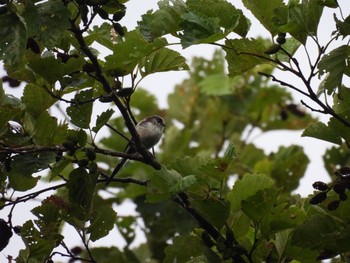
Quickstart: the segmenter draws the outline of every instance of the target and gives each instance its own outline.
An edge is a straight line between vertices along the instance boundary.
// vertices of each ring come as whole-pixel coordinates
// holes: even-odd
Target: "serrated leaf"
[[[58,80],[62,78],[64,74],[63,73],[63,65],[61,61],[53,56],[49,56],[47,57],[39,58],[31,60],[29,64],[29,67],[36,73],[42,77],[52,85],[53,84]]]
[[[57,119],[49,114],[47,111],[45,111],[37,117],[34,130],[34,135],[33,139],[36,144],[41,145],[52,145],[56,129],[58,128]]]
[[[132,71],[141,60],[142,58],[147,56],[159,49],[165,46],[168,42],[164,39],[157,39],[151,43],[147,41],[143,37],[138,30],[133,30],[125,34],[125,40],[116,44],[113,49],[113,54],[106,57],[106,67],[111,70],[117,70],[121,74],[127,74],[132,72]]]
[[[83,168],[79,167],[71,171],[69,175],[69,179],[67,183],[69,202],[71,209],[70,213],[75,217],[80,220],[87,220],[87,216],[89,215],[90,211],[95,188],[98,176],[94,174],[90,174]]]
[[[114,110],[113,109],[109,109],[104,112],[101,113],[101,115],[98,115],[96,121],[96,126],[91,129],[96,133],[107,123],[112,116],[114,112]]]
[[[90,233],[90,239],[93,241],[99,240],[101,238],[109,234],[109,233],[113,228],[115,223],[116,217],[116,213],[113,209],[112,207],[105,205],[100,205],[96,207],[94,207],[90,221],[90,225],[87,230],[87,233]]]
[[[22,113],[22,109],[20,107],[13,105],[8,104],[6,105],[1,105],[0,110],[0,135],[7,131],[7,123],[11,120],[15,120],[17,116],[18,116]]]
[[[189,175],[182,178],[176,184],[171,187],[170,187],[169,191],[174,194],[185,191],[188,188],[197,182],[195,175]]]
[[[44,43],[46,47],[54,47],[60,44],[61,40],[67,35],[67,31],[70,27],[70,21],[69,23],[70,16],[70,12],[67,7],[63,2],[59,1],[49,1],[47,2],[42,2],[37,5],[37,10],[41,21],[40,40]]]
[[[245,174],[242,179],[237,181],[234,185],[232,190],[228,194],[228,200],[230,201],[232,210],[235,211],[239,210],[241,206],[241,202],[256,194],[260,190],[272,187],[274,183],[272,179],[264,175],[260,174]]]
[[[263,58],[267,56],[264,53],[265,48],[259,40],[251,39],[235,39],[233,40],[228,40],[225,42],[226,46],[224,49],[226,52],[226,60],[228,63],[229,76],[232,77],[239,75],[256,66],[260,64],[267,63],[267,60]]]
[[[40,231],[36,228],[31,220],[27,220],[23,225],[21,229],[21,236],[27,249],[19,251],[19,258],[22,260],[18,262],[30,262],[28,261],[37,262],[45,262],[52,251],[57,245],[62,240],[53,240],[45,239]]]
[[[175,0],[171,1],[167,0],[163,0],[158,2],[159,9],[155,12],[149,11],[146,14],[142,15],[142,20],[138,24],[140,28],[140,31],[145,38],[149,41],[153,41],[155,38],[171,33],[175,33],[180,29],[179,24],[181,21],[181,15],[185,12],[187,8],[185,3],[181,0]]]
[[[321,75],[326,73],[328,74],[325,79],[324,87],[328,92],[328,94],[332,94],[335,88],[340,87],[346,66],[346,62],[349,56],[350,52],[349,46],[343,45],[333,50],[322,58],[318,65],[319,70]]]
[[[234,84],[236,83],[235,79],[231,78],[227,78],[227,76],[222,74],[215,74],[208,76],[198,83],[198,85],[203,93],[210,96],[210,95],[219,96],[228,95],[233,93],[234,88]]]
[[[186,63],[186,59],[183,57],[176,51],[166,48],[162,48],[157,50],[149,55],[142,59],[138,66],[140,70],[141,75],[144,77],[148,75],[153,73],[160,72],[175,70],[175,71],[182,70],[188,70],[189,68]]]
[[[311,137],[340,145],[342,142],[341,138],[340,138],[334,130],[328,127],[328,126],[321,122],[315,122],[317,123],[312,123],[303,131],[302,136],[305,137]]]
[[[337,2],[337,0],[317,0],[317,2],[318,4],[332,8],[337,8],[339,6]]]
[[[22,61],[26,47],[27,35],[26,29],[24,24],[20,17],[13,13],[9,14],[2,14],[0,17],[0,24],[2,25],[0,28],[0,57],[7,65],[12,67],[18,65]]]
[[[195,262],[210,263],[208,262],[215,263],[222,262],[217,255],[213,255],[214,253],[205,250],[210,250],[202,246],[201,240],[197,237],[193,235],[189,235],[185,236],[179,236],[175,237],[172,244],[165,248],[165,258],[163,262],[165,263],[182,262],[180,263],[189,262],[193,263]],[[206,258],[210,255],[210,259]]]
[[[11,187],[16,190],[21,191],[25,191],[30,189],[34,187],[37,183],[40,177],[33,177],[32,174],[48,168],[50,164],[55,162],[55,153],[49,152],[43,152],[35,154],[27,154],[14,156],[11,163],[11,170],[9,173],[9,179]]]
[[[22,100],[25,105],[26,109],[32,116],[36,118],[51,106],[52,106],[56,99],[52,98],[48,92],[42,87],[34,83],[30,83],[26,85],[26,86],[23,93]]]
[[[307,248],[316,249],[328,248],[330,249],[336,244],[334,238],[323,238],[326,236],[336,235],[338,231],[335,221],[329,216],[317,214],[305,220],[302,224],[297,227],[293,233],[292,244]]]
[[[299,41],[294,38],[291,37],[286,39],[286,43],[285,43],[281,46],[288,52],[288,56],[284,51],[279,51],[276,55],[277,59],[281,61],[289,62],[291,59],[289,55],[293,56],[295,53],[299,48],[301,44]]]
[[[230,3],[226,1],[218,0],[191,0],[186,2],[190,11],[199,14],[204,18],[206,17],[215,19],[218,26],[222,28],[225,36],[229,33],[234,32],[238,34],[243,37],[247,34],[249,27],[249,21],[244,15],[242,11],[237,9]]]
[[[199,14],[191,12],[182,15],[183,22],[180,24],[183,29],[183,33],[180,37],[183,48],[189,47],[194,44],[215,42],[223,38],[225,35],[218,24],[216,19],[208,17],[203,17]]]
[[[275,12],[274,14],[275,9],[280,8],[284,6],[284,4],[282,0],[261,0],[257,1],[253,0],[244,0],[242,1],[245,7],[250,10],[253,14],[268,31],[273,35],[275,35],[278,31],[277,27],[274,22]]]
[[[272,157],[272,161],[271,176],[274,180],[277,187],[281,187],[286,192],[290,192],[298,187],[300,179],[304,176],[305,171],[309,162],[309,160],[302,147],[296,145],[292,145],[288,147],[281,146],[278,150]]]
[[[235,158],[237,157],[236,148],[234,144],[230,143],[227,147],[224,154],[224,158],[231,158],[229,159]]]
[[[229,202],[221,200],[209,199],[205,199],[207,200],[191,200],[191,204],[207,221],[218,229],[221,229],[225,224],[228,217],[230,213],[230,206]]]
[[[93,95],[93,89],[87,89],[89,90],[84,90],[76,94],[73,100],[75,103],[71,104],[66,110],[68,115],[70,116],[72,123],[79,127],[84,129],[88,129],[90,124],[93,105],[93,101],[90,101]]]
[[[154,176],[153,174],[148,185],[147,186],[147,190],[148,190],[146,199],[148,203],[149,202],[153,203],[168,199],[171,195],[171,190],[169,190],[181,180],[181,176],[180,175],[177,171],[173,170],[167,170],[167,169],[163,167],[160,171],[155,171]]]
[[[346,141],[349,141],[350,139],[350,130],[348,126],[346,126],[341,122],[337,119],[333,117],[331,117],[328,122],[328,126],[332,131],[335,135],[334,136],[340,139],[341,138],[342,138]],[[341,143],[338,144],[341,145]]]
[[[290,229],[286,229],[286,230],[276,233],[275,244],[276,249],[280,259],[281,258],[282,258],[287,247],[291,234],[292,230]]]
[[[264,216],[268,216],[271,210],[274,206],[278,196],[278,190],[274,188],[266,188],[258,191],[253,195],[244,200],[242,200],[241,204],[241,208],[244,213],[252,220],[257,223],[261,221],[261,220]]]
[[[344,37],[350,35],[350,16],[346,17],[344,21],[339,20],[334,13],[334,19],[336,23],[337,28],[340,34],[344,36]]]
[[[87,142],[87,134],[83,129],[79,129],[77,133],[77,141],[79,145],[79,146],[84,147],[85,147],[85,146]]]

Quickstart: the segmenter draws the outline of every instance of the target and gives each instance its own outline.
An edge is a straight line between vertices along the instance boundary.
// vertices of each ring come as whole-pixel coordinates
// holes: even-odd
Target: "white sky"
[[[311,161],[305,177],[301,181],[301,185],[296,192],[305,197],[313,191],[312,182],[319,180],[329,180],[325,175],[326,173],[323,167],[323,163],[321,156],[324,152],[331,144],[310,138],[300,138],[301,131],[295,132],[277,131],[275,132],[270,132],[262,136],[258,136],[254,141],[259,147],[263,147],[267,152],[276,151],[280,145],[287,146],[291,144],[299,144],[303,146]],[[172,92],[175,85],[181,83],[183,79],[187,77],[187,72],[168,72],[155,74],[147,77],[141,82],[140,86],[155,94],[161,107],[167,107],[167,95]],[[142,14],[151,9],[157,9],[157,0],[151,0],[143,1],[137,0],[130,0],[127,4],[127,12],[121,23],[131,30],[135,27]],[[189,64],[192,56],[202,56],[211,59],[214,48],[208,45],[200,45],[181,50],[181,46],[175,49],[188,59]],[[334,26],[333,17],[334,10],[326,8],[322,22],[319,29],[322,34],[319,39],[326,41],[334,29],[329,26]],[[7,254],[16,257],[19,250],[24,247],[20,238],[14,234],[10,241],[10,245],[0,253],[0,262],[5,262]],[[16,215],[13,217],[14,225],[21,225],[27,220],[33,217],[29,211],[32,206],[21,204],[15,207]],[[267,31],[253,18],[251,14],[244,12],[252,20],[252,27],[248,37],[263,36],[268,37]],[[121,247],[125,244],[121,238],[116,238],[116,229],[112,234],[113,238],[105,238],[100,241],[96,242],[96,246],[100,245],[115,246]],[[117,208],[118,214],[123,215],[133,213],[134,209],[132,204],[127,204]],[[350,0],[338,0],[339,5],[342,6],[344,16],[347,17],[350,13]],[[68,245],[79,244],[79,240],[73,232],[71,240],[66,240]],[[0,218],[7,220],[9,209],[0,210]],[[240,9],[244,9],[240,1],[234,0],[229,1]],[[305,57],[300,51],[297,55],[300,60],[306,62]],[[305,99],[294,93],[296,100]],[[69,226],[64,232],[70,233]],[[139,242],[143,240],[141,235],[137,241]],[[4,75],[0,71],[0,76]],[[321,119],[326,120],[326,116]],[[64,262],[67,260],[59,260]]]

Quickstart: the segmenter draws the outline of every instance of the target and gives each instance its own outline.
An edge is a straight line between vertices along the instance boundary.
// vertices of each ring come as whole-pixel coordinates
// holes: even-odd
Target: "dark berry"
[[[331,202],[327,205],[327,209],[331,211],[336,210],[339,206],[340,202],[339,200],[335,200]]]
[[[328,185],[325,183],[321,181],[317,181],[315,182],[314,182],[312,186],[313,186],[313,188],[321,191],[325,191],[328,190]]]
[[[321,203],[326,199],[327,195],[327,193],[325,192],[320,192],[310,199],[309,203],[313,205],[316,205]]]

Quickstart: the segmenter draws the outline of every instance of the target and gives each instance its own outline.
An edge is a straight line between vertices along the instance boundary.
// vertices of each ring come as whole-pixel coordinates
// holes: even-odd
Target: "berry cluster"
[[[318,181],[313,184],[313,187],[320,192],[310,199],[309,203],[315,205],[322,203],[327,197],[328,192],[333,189],[334,192],[338,194],[339,198],[338,200],[334,200],[330,202],[327,206],[327,210],[336,210],[339,206],[341,201],[345,201],[348,197],[346,193],[346,189],[350,190],[350,167],[343,167],[333,173],[337,176],[335,181],[331,184],[327,184],[321,181]]]

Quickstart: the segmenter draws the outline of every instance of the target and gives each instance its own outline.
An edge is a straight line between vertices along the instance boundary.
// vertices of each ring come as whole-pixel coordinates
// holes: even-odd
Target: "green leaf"
[[[40,177],[33,177],[32,174],[43,170],[48,168],[50,164],[55,162],[55,153],[49,152],[40,152],[42,153],[17,155],[12,158],[11,165],[11,169],[9,175],[10,184],[12,188],[18,191],[25,191],[30,189],[34,187],[37,183]]]
[[[77,141],[79,146],[81,147],[85,147],[87,142],[87,134],[83,129],[79,129],[77,132]]]
[[[327,249],[331,250],[336,244],[335,239],[334,239],[338,232],[337,224],[332,217],[324,215],[316,214],[305,221],[304,223],[297,227],[293,233],[292,244],[302,247],[314,249]]]
[[[69,175],[69,179],[67,183],[69,202],[71,209],[71,215],[80,220],[87,220],[88,216],[90,212],[91,206],[98,175],[93,174],[89,174],[84,168],[79,167],[71,171]]]
[[[325,124],[321,122],[315,122],[317,123],[312,123],[303,131],[302,136],[305,137],[311,137],[340,145],[342,142],[341,138],[338,136],[337,132],[329,127]]]
[[[284,4],[282,0],[261,0],[257,1],[253,0],[244,0],[242,1],[245,7],[250,10],[253,14],[268,31],[273,35],[277,34],[278,30],[274,22],[275,15],[275,12],[274,14],[275,9],[280,8],[284,6]]]
[[[49,1],[45,2],[40,2],[37,6],[38,13],[41,20],[40,34],[40,38],[43,43],[46,47],[54,47],[58,45],[61,41],[68,33],[67,31],[70,27],[70,21],[69,23],[70,16],[70,12],[67,7],[63,2],[59,1]]]
[[[333,50],[322,58],[318,65],[318,68],[320,72],[320,76],[326,73],[328,74],[325,79],[324,88],[327,90],[328,94],[332,94],[335,88],[340,87],[344,73],[347,64],[346,62],[349,56],[350,52],[349,46],[343,45]]]
[[[337,2],[337,0],[317,0],[317,2],[318,4],[332,8],[337,8],[339,6]]]
[[[92,30],[87,31],[90,33],[84,38],[86,42],[89,46],[95,41],[108,48],[112,50],[115,44],[114,45],[113,40],[111,37],[111,26],[109,23],[105,22],[102,24],[93,26]]]
[[[83,129],[88,129],[90,124],[93,105],[93,102],[91,101],[93,94],[93,89],[87,89],[89,90],[84,90],[76,94],[73,100],[73,103],[67,109],[67,113],[71,118],[72,123]]]
[[[7,131],[7,124],[10,120],[14,120],[22,113],[22,109],[19,106],[7,104],[5,105],[1,105],[0,108],[0,135],[1,135]]]
[[[112,116],[114,112],[114,110],[113,109],[109,109],[101,113],[101,115],[98,115],[96,120],[96,124],[95,127],[92,128],[92,132],[93,131],[96,133],[107,123]]]
[[[274,18],[279,21],[279,32],[289,33],[304,45],[306,44],[307,37],[310,35],[314,36],[317,35],[317,30],[322,13],[323,9],[323,6],[319,5],[316,0],[309,0],[299,4],[294,1],[290,1],[288,4],[288,7],[282,7],[276,10],[275,13],[276,17]]]
[[[350,89],[343,86],[342,86],[338,88],[339,92],[333,96],[333,100],[334,106],[333,104],[333,109],[336,113],[342,117],[347,120],[350,116],[350,105],[348,102],[350,98]]]
[[[236,149],[234,144],[230,143],[227,147],[224,154],[224,158],[228,158],[233,159],[237,157]]]
[[[179,173],[176,171],[172,170],[168,170],[164,167],[159,171],[155,171],[155,172],[152,176],[148,185],[147,186],[148,193],[146,198],[147,202],[153,203],[168,199],[171,195],[171,188],[179,182],[181,181],[181,177]]]
[[[61,219],[59,209],[53,196],[50,196],[43,201],[42,205],[36,207],[31,211],[37,218],[36,223],[39,227],[43,238],[48,241],[55,241],[57,245],[63,240],[63,236],[59,234],[61,225]]]
[[[221,229],[225,224],[228,217],[230,213],[230,206],[229,202],[221,200],[212,199],[200,200],[196,200],[194,199],[190,201],[191,205],[195,208],[195,210],[199,212],[207,221],[218,229]]]
[[[58,80],[60,80],[63,76],[63,65],[61,61],[53,56],[49,56],[47,57],[39,58],[31,60],[29,64],[29,67],[36,73],[41,76],[52,85]]]
[[[232,217],[230,216],[227,223],[228,225],[232,230],[236,239],[240,239],[242,237],[246,237],[251,226],[251,221],[244,212],[240,210],[232,214],[234,215]]]
[[[125,40],[116,44],[113,49],[113,54],[106,57],[106,67],[111,70],[117,71],[121,74],[126,74],[131,73],[138,63],[141,62],[142,58],[147,56],[159,49],[165,46],[168,42],[164,39],[157,39],[151,43],[144,39],[138,30],[133,30],[125,34]]]
[[[138,66],[140,70],[141,75],[144,77],[148,75],[153,73],[160,72],[175,70],[175,71],[182,70],[188,70],[189,68],[184,57],[183,57],[176,51],[166,48],[162,48],[157,50],[149,55],[142,59]]]
[[[336,134],[335,136],[342,138],[346,141],[349,141],[350,139],[350,130],[348,126],[346,126],[341,122],[337,119],[333,117],[331,117],[328,122],[328,125],[332,132]],[[340,142],[339,145],[341,144]]]
[[[181,0],[173,0],[171,1],[167,0],[163,0],[158,2],[159,9],[155,12],[149,11],[146,14],[142,15],[142,20],[138,24],[140,28],[140,31],[147,40],[151,42],[156,38],[170,33],[175,33],[180,29],[179,25],[182,20],[181,16],[187,9],[186,4]]]
[[[334,19],[336,23],[337,28],[340,34],[344,36],[344,37],[350,35],[350,15],[347,17],[346,17],[344,21],[339,20],[334,13]]]
[[[30,83],[26,85],[26,86],[23,93],[22,100],[25,105],[26,109],[32,116],[36,118],[50,107],[55,103],[56,99],[52,98],[49,93],[45,89],[45,88],[38,85],[34,83]]]
[[[269,215],[271,211],[275,204],[279,194],[278,190],[274,188],[266,188],[258,191],[253,195],[246,199],[241,201],[242,210],[248,217],[256,223],[260,222],[263,217]]]
[[[111,246],[109,247],[92,247],[90,250],[96,262],[111,263],[116,263],[114,262],[123,263],[127,263],[131,262],[127,260],[124,251],[122,253],[118,247]]]
[[[218,96],[228,95],[233,93],[235,88],[234,85],[238,82],[233,78],[229,78],[225,75],[221,74],[214,74],[209,76],[208,76],[198,83],[198,85],[203,93],[209,96],[211,95]]]
[[[175,194],[178,193],[185,191],[188,188],[196,183],[197,183],[197,181],[195,175],[189,175],[184,177],[169,189],[171,193]]]
[[[12,12],[11,14],[4,14],[0,15],[0,24],[2,25],[0,28],[0,57],[4,62],[6,64],[11,67],[16,66],[21,63],[23,58],[26,47],[27,35],[26,29],[22,19]]]
[[[301,146],[292,145],[288,147],[280,147],[277,153],[274,154],[272,159],[273,161],[271,172],[271,176],[274,180],[277,186],[278,187],[282,187],[284,192],[290,192],[298,187],[300,179],[302,178],[306,170],[309,160],[303,150]]]
[[[113,209],[112,207],[105,205],[97,205],[99,206],[95,206],[91,216],[90,223],[91,223],[87,230],[87,233],[90,233],[90,238],[93,242],[109,234],[109,232],[113,229],[116,218],[116,213]]]
[[[232,189],[228,194],[227,199],[230,201],[232,210],[235,211],[239,210],[241,206],[241,202],[248,199],[250,196],[254,196],[259,190],[262,190],[267,188],[271,188],[274,184],[273,180],[265,175],[259,174],[245,174],[241,180],[236,181]]]
[[[283,51],[279,51],[276,55],[277,59],[281,61],[289,62],[291,59],[290,55],[293,56],[299,48],[301,44],[299,41],[292,37],[290,38],[286,38],[286,42],[287,43],[283,44],[284,51],[285,50],[287,51],[289,55],[288,55]]]
[[[183,35],[180,35],[181,43],[184,48],[188,47],[194,44],[215,42],[216,41],[222,39],[225,35],[218,24],[216,19],[208,17],[203,17],[199,14],[191,12],[182,15],[183,22],[180,24],[183,29]]]
[[[187,236],[179,236],[174,238],[173,244],[165,248],[165,255],[164,263],[170,263],[175,262],[182,263],[189,262],[193,263],[197,262],[210,263],[208,262],[215,263],[222,262],[217,255],[215,256],[210,253],[208,248],[204,247],[201,243],[201,240],[195,236],[189,235]],[[212,256],[209,260],[208,255],[209,252],[211,257]]]
[[[269,62],[263,58],[267,56],[264,54],[265,48],[259,40],[251,39],[235,39],[233,40],[228,40],[225,42],[226,46],[224,49],[226,52],[226,61],[228,62],[229,76],[232,77],[239,75],[256,66],[261,64]]]
[[[288,230],[281,231],[277,233],[276,232],[275,245],[276,249],[280,259],[281,259],[285,252],[286,248],[289,244],[288,244],[291,234],[292,230],[290,229],[286,229]]]
[[[214,19],[218,26],[223,29],[223,32],[225,36],[229,33],[234,32],[243,37],[245,37],[248,32],[249,26],[250,26],[249,21],[245,16],[242,11],[237,9],[230,3],[226,1],[218,0],[188,0],[187,4],[190,11],[200,15],[201,17]]]
[[[53,240],[49,240],[44,238],[42,233],[34,226],[33,222],[29,220],[29,221],[25,222],[21,228],[21,236],[26,247],[26,249],[20,251],[19,255],[21,255],[16,259],[20,258],[21,262],[45,262],[52,251],[57,245],[60,241]]]
[[[55,133],[58,128],[57,119],[49,114],[47,111],[45,111],[37,117],[34,130],[34,136],[33,140],[34,140],[36,144],[41,145],[46,145],[46,146],[54,144],[54,141]]]

